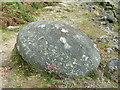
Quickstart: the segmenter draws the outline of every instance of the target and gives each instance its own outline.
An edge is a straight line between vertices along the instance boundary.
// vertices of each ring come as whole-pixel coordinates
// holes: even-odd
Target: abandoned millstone
[[[29,23],[29,24],[22,28],[19,32],[17,39],[17,48],[24,60],[31,64],[35,65],[39,68],[44,70],[47,68],[48,70],[50,66],[54,66],[57,71],[64,77],[68,77],[72,78],[73,77],[84,76],[92,70],[97,68],[100,62],[100,56],[95,44],[93,44],[92,40],[91,40],[84,34],[78,30],[70,26],[59,22],[51,21],[37,21],[35,22]]]

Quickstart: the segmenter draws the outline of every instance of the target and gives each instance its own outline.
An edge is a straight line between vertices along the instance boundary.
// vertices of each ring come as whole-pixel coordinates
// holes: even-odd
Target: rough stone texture
[[[113,80],[117,81],[118,79],[118,75],[119,63],[119,59],[110,59],[110,60],[107,64],[105,68],[104,75],[110,79]]]
[[[78,30],[68,25],[53,21],[38,21],[30,23],[21,29],[18,35],[17,42],[17,48],[24,60],[39,67],[41,69],[45,69],[49,63],[51,65],[55,64],[58,72],[65,77],[76,77],[81,75],[83,76],[90,72],[92,70],[98,67],[98,66],[100,62],[100,56],[98,52],[95,44],[93,44],[92,40],[89,39],[86,35],[82,33]],[[47,65],[46,63],[47,61]]]
[[[108,64],[108,68],[113,71],[118,69],[119,63],[119,59],[111,59],[109,63]]]

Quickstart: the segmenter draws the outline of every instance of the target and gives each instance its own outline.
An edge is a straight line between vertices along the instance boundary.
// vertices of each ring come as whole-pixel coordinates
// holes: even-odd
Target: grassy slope
[[[12,26],[24,24],[34,21],[36,20],[32,17],[35,15],[34,11],[38,9],[42,8],[46,6],[52,5],[56,5],[50,2],[48,3],[49,2],[44,3],[46,2],[3,2],[2,5],[2,10],[1,14],[2,14],[1,20],[2,28],[4,29],[8,26]]]
[[[87,76],[83,78],[82,77],[78,78],[75,80],[67,79],[65,78],[63,79],[53,74],[54,75],[48,74],[47,72],[37,71],[32,69],[34,68],[30,68],[28,64],[25,62],[23,62],[23,61],[16,49],[14,49],[12,55],[11,60],[8,62],[7,62],[12,68],[12,69],[8,78],[9,79],[9,83],[7,86],[7,87],[16,88],[38,88],[51,88],[55,87],[66,88],[81,88],[98,87],[102,88],[107,87],[118,87],[117,83],[112,81],[107,78],[103,76],[102,78],[103,79],[99,81],[99,79],[101,75],[97,76],[99,74],[104,71],[100,71],[102,70],[94,71],[92,74],[94,75]],[[62,7],[61,11],[59,12],[54,12],[54,10],[44,9],[39,9],[34,13],[37,13],[37,16],[32,16],[37,20],[50,20],[59,21],[73,26],[78,29],[82,32],[88,35],[90,38],[95,39],[103,35],[107,35],[107,33],[103,30],[98,25],[90,20],[96,16],[96,12],[92,13],[88,12],[87,10],[83,10],[82,7],[80,7],[74,6],[78,4],[71,3],[70,6],[66,7]],[[106,62],[112,57],[117,57],[117,52],[112,52],[111,54],[107,54],[106,51],[105,51],[108,46],[108,43],[102,44],[104,43],[95,42],[98,46],[98,48],[102,51],[102,57],[101,61],[105,66],[106,64]],[[70,10],[67,9],[72,9]],[[52,78],[50,77],[53,76]]]

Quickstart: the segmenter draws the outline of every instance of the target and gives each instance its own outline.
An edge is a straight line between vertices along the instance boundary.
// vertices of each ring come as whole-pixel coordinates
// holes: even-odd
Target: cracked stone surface
[[[19,32],[17,39],[17,48],[24,60],[27,61],[27,62],[37,66],[41,69],[45,69],[47,67],[46,62],[50,64],[50,65],[55,64],[58,72],[65,77],[71,77],[69,78],[77,77],[82,75],[83,76],[87,75],[90,71],[96,69],[98,66],[100,62],[100,56],[96,46],[88,36],[76,29],[70,26],[59,22],[51,21],[37,21],[35,22],[29,23],[29,24],[22,28]]]

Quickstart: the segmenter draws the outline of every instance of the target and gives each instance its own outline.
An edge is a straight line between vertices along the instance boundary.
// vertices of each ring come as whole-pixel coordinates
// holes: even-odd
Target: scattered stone
[[[105,35],[103,36],[102,36],[99,38],[98,39],[99,42],[103,42],[104,43],[109,41],[108,38],[109,37]]]
[[[120,46],[118,45],[114,45],[116,50],[118,50],[120,53]]]
[[[11,30],[18,28],[20,27],[18,26],[8,26],[7,28]]]
[[[117,81],[118,79],[118,71],[119,63],[119,59],[110,59],[110,60],[107,64],[104,71],[104,75],[108,78],[114,81]]]
[[[113,7],[109,6],[107,6],[106,5],[105,10],[113,10]]]
[[[43,7],[46,9],[54,9],[53,6],[46,6],[48,7]]]
[[[95,21],[95,19],[93,18],[90,20]]]
[[[111,59],[108,65],[109,69],[112,71],[117,70],[119,65],[119,59]]]
[[[110,53],[113,51],[112,48],[107,48],[107,52]]]
[[[101,36],[100,39],[104,39],[108,38],[108,36]]]
[[[95,69],[99,66],[100,60],[100,55],[96,47],[90,39],[84,34],[78,30],[68,25],[61,23],[53,21],[38,21],[30,23],[24,27],[20,30],[17,38],[17,42],[16,46],[21,55],[25,61],[31,64],[36,66],[40,69],[46,70],[45,69],[54,65],[55,68],[51,70],[54,71],[59,73],[65,77],[75,78],[76,77],[80,76],[84,76],[88,74],[91,71]]]
[[[113,12],[111,11],[108,11],[104,12],[101,14],[99,19],[105,21],[109,21],[107,22],[112,23],[117,22],[117,21],[116,17],[115,17]]]
[[[64,3],[58,3],[61,5],[67,7],[65,6],[70,6],[68,4]]]
[[[91,12],[92,10],[93,12],[93,8],[91,4],[90,3],[86,3],[84,6],[84,10],[85,9]]]
[[[105,21],[102,21],[101,24],[102,25],[106,25],[109,24]]]
[[[1,53],[4,51],[0,50],[0,54]]]

